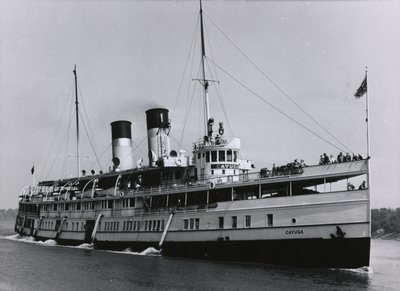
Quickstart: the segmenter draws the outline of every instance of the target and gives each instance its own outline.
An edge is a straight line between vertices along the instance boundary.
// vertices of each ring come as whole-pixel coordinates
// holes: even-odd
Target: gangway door
[[[173,215],[174,217],[174,212],[171,212],[171,213],[168,220],[164,230],[161,238],[159,243],[159,247],[161,248],[164,241],[168,232],[170,225],[172,221]]]

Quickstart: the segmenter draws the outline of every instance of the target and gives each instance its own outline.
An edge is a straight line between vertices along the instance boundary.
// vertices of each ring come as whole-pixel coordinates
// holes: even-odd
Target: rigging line
[[[197,40],[197,38],[196,37],[195,42],[193,48],[192,58],[191,63],[190,72],[189,76],[192,76],[193,74],[194,63],[195,55],[194,51],[196,46]],[[187,120],[187,116],[189,113],[190,106],[189,105],[190,100],[187,97],[186,101],[185,110],[185,115],[184,119]],[[187,96],[190,96],[191,85],[193,81],[190,77],[188,80],[187,92]],[[199,64],[197,75],[198,76],[200,70],[200,66],[202,65]],[[182,134],[183,136],[184,132],[185,129],[182,130]],[[193,88],[194,91],[196,85],[196,83]],[[182,145],[178,144],[178,148],[179,147]],[[183,139],[181,136],[181,140]],[[191,93],[194,94],[194,93],[195,92]]]
[[[99,166],[100,170],[103,170],[102,166],[99,160],[98,156],[92,143],[92,141],[90,137],[85,123],[80,112],[79,111],[79,115],[81,119],[83,125],[86,133],[89,140],[89,142],[96,158],[97,162]]]
[[[319,122],[314,118],[299,105],[282,89],[265,73],[240,49],[239,46],[234,43],[232,39],[230,39],[228,35],[224,33],[222,29],[218,27],[218,25],[206,14],[205,14],[208,19],[213,24],[243,56],[268,80],[270,81],[272,85],[276,88],[287,98],[299,109],[307,116],[326,132],[329,135],[342,145],[344,147],[351,152],[354,152],[350,149],[343,143],[337,138],[327,129]]]
[[[174,120],[175,112],[177,106],[178,100],[180,96],[182,87],[183,86],[183,82],[188,64],[189,62],[189,58],[192,52],[192,49],[197,38],[196,35],[197,37],[199,22],[199,17],[198,15],[196,22],[196,24],[192,39],[188,52],[186,59],[184,70],[182,75],[179,87],[177,96],[175,102],[172,114],[171,120]]]
[[[46,174],[45,180],[48,180],[48,178],[52,171],[58,156],[59,156],[60,150],[61,152],[62,147],[64,144],[65,139],[67,139],[68,140],[70,125],[71,127],[72,119],[70,115],[70,120],[69,121],[67,133],[64,136],[64,137],[61,142],[59,146],[58,150],[54,159],[51,165],[47,175]],[[70,112],[72,113],[72,108]],[[69,114],[71,115],[73,114]]]
[[[74,105],[73,107],[74,101],[74,96],[75,95],[71,94],[71,100],[70,98],[71,103],[70,104],[70,108],[69,121],[67,129],[67,139],[65,147],[64,157],[62,167],[62,177],[65,177],[68,169],[68,157],[69,141],[73,115],[73,111]]]
[[[214,85],[216,85],[216,92],[220,102],[226,121],[228,125],[228,127],[232,136],[234,136],[234,134],[228,118],[224,103],[222,96],[222,92],[218,82]],[[206,25],[204,28],[206,33],[206,35],[208,42],[208,46],[211,53],[212,59],[215,59],[213,53],[213,51],[211,45],[212,41],[211,43]],[[207,66],[211,75],[212,79],[214,79],[213,74],[212,76],[212,71],[208,62],[207,61]],[[219,80],[216,68],[214,65],[215,79],[215,80]]]
[[[88,125],[88,129],[89,133],[87,133],[89,141],[93,136],[93,149],[95,156],[96,154],[97,148],[96,141],[95,141],[93,132],[88,113],[87,114],[86,106],[84,100],[84,96],[81,91],[79,84],[78,82],[78,87],[80,94],[83,107],[85,115]],[[83,117],[81,117],[81,118],[83,122]],[[99,165],[100,167],[102,166],[100,165]]]
[[[135,145],[135,148],[132,149],[132,153],[137,149],[139,149],[144,156],[148,155],[140,148],[140,147],[142,143],[146,140],[147,136],[146,136],[141,139],[143,140],[139,140],[141,141],[137,144],[132,140],[133,145]]]
[[[57,137],[58,131],[59,129],[65,113],[66,111],[67,106],[68,102],[70,99],[70,97],[68,97],[65,102],[62,114],[61,115],[56,128],[55,134],[52,141],[50,146],[47,152],[47,157],[46,155],[45,161],[41,170],[39,177],[43,177],[44,169],[46,168],[48,160],[54,144]],[[72,92],[73,84],[72,82],[72,84],[69,91]],[[68,96],[70,95],[69,93]]]
[[[101,153],[100,158],[102,158],[107,151],[108,151],[112,144],[112,143],[113,142],[109,143],[106,149]],[[92,167],[98,162],[96,161],[90,165],[90,168],[94,168]]]
[[[224,114],[227,124],[232,136],[234,136],[233,131],[230,124],[225,107],[222,97],[221,93],[218,90],[216,86],[216,93],[221,105],[222,110]],[[207,61],[207,66],[210,72],[211,78],[214,79],[213,75],[208,62]],[[215,79],[218,80],[218,79],[217,75]],[[217,83],[216,85],[218,85]]]
[[[170,134],[170,137],[178,144],[178,148],[180,148],[186,151],[186,152],[190,152],[188,151],[181,145],[179,145],[178,141],[174,136]]]
[[[186,115],[184,121],[182,132],[180,139],[180,141],[178,145],[180,147],[182,147],[183,141],[183,137],[185,130],[187,122],[187,121],[191,107],[192,102],[194,98],[196,86],[197,82],[196,82],[193,87],[192,95],[190,99],[189,106],[188,111],[187,109]],[[201,67],[199,65],[198,76]]]
[[[341,151],[345,151],[332,143],[328,140],[319,135],[302,124],[272,104],[256,93],[249,88],[225,70],[219,66],[212,60],[208,58],[206,58],[222,71],[239,84],[244,88],[257,97],[265,103],[286,117],[304,129],[323,140],[332,146]]]

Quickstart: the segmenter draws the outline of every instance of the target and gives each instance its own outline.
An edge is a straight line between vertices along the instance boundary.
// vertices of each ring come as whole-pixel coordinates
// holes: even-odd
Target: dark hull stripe
[[[258,262],[295,266],[308,267],[353,268],[369,266],[370,250],[370,238],[354,238],[350,239],[308,239],[241,241],[232,241],[226,240],[202,242],[165,242],[162,249],[162,254],[168,256],[184,257],[205,258],[216,260]],[[154,242],[149,243],[139,242],[117,242],[97,241],[94,247],[102,249],[122,250],[129,247],[133,251],[142,251],[148,247],[158,247]]]

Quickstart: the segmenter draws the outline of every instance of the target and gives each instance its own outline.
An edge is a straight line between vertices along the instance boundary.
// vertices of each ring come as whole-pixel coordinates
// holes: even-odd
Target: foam
[[[374,273],[372,268],[368,266],[363,266],[363,267],[351,269],[343,269],[345,268],[335,269],[338,270],[343,271],[356,273],[363,274],[372,274]]]

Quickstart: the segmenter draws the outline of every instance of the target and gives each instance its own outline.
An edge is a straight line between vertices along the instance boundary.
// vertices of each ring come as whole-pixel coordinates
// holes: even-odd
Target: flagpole
[[[367,87],[366,94],[366,114],[367,132],[367,158],[371,157],[370,156],[370,137],[369,130],[370,132],[369,125],[369,106],[368,89]],[[367,85],[368,88],[368,67],[366,67],[365,77]]]
[[[367,180],[367,184],[368,192],[367,190],[368,196],[368,210],[369,208],[368,217],[369,222],[368,229],[370,238],[371,236],[371,216],[372,218],[371,211],[371,197],[370,193],[371,189],[371,183],[370,162],[370,141],[369,116],[369,112],[368,83],[368,67],[366,66],[365,70],[366,90],[366,113],[367,133],[367,169],[368,169],[366,178]]]

